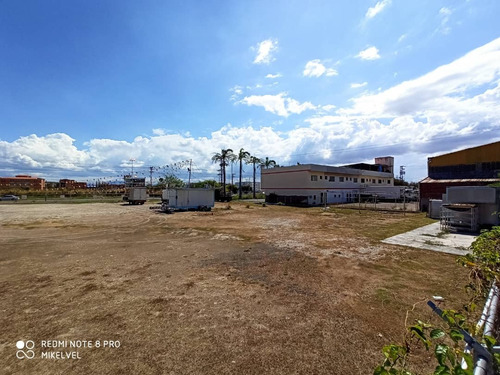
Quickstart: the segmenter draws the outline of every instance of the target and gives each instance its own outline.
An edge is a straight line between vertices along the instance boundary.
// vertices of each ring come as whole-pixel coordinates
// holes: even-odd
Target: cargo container
[[[130,204],[135,204],[133,205],[141,204],[141,205],[145,203],[147,199],[147,191],[145,185],[145,178],[132,177],[128,175],[124,177],[125,183],[125,193],[122,199]]]
[[[214,205],[215,199],[215,193],[214,189],[200,188],[172,188],[163,190],[162,195],[162,210],[166,211],[179,210],[193,210],[210,211]]]
[[[123,196],[123,200],[128,202],[130,204],[141,204],[141,205],[145,203],[147,199],[147,194],[146,187],[130,187],[132,188],[127,188],[126,191],[125,195]]]

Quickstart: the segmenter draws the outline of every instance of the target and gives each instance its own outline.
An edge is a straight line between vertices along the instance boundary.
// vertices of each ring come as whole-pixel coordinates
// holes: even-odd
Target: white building
[[[266,195],[266,200],[272,203],[281,202],[287,204],[314,205],[321,205],[327,203],[356,202],[359,194],[364,195],[376,194],[389,197],[400,191],[400,187],[394,187],[393,162],[393,157],[385,157],[390,161],[386,164],[358,164],[338,167],[313,164],[308,164],[285,167],[280,167],[261,170],[261,179],[262,189]],[[377,157],[376,162],[383,159]]]

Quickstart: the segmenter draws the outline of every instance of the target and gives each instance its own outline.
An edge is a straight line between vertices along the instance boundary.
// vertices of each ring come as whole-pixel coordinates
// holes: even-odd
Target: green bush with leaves
[[[457,263],[469,269],[469,282],[465,285],[470,297],[468,303],[464,305],[461,311],[447,310],[442,311],[442,319],[436,326],[419,320],[407,327],[403,345],[393,344],[384,346],[382,350],[384,357],[384,362],[375,368],[374,375],[414,375],[411,369],[411,355],[419,346],[433,352],[435,363],[434,375],[472,375],[474,366],[472,353],[465,352],[465,336],[468,332],[479,342],[484,344],[492,359],[493,366],[496,371],[500,368],[500,355],[493,352],[492,348],[496,343],[495,338],[476,332],[475,320],[478,316],[474,313],[479,302],[483,302],[493,283],[499,281],[500,271],[500,227],[494,227],[488,231],[483,231],[471,245],[469,254],[458,258]],[[466,369],[462,369],[462,360],[467,364]]]

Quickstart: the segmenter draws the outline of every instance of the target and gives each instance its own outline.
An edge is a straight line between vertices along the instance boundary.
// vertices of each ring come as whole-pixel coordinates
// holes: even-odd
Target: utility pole
[[[136,159],[132,158],[128,160],[131,161],[132,165],[131,172],[131,176],[133,179],[133,175],[134,171],[133,172],[134,162],[135,160]]]
[[[233,167],[233,163],[231,160],[231,185],[234,185],[234,178]]]
[[[405,172],[405,166],[401,165],[403,166],[400,166],[400,177],[399,175],[400,180],[404,180]]]
[[[150,173],[150,187],[154,186],[153,185],[153,171],[154,167],[152,166],[149,167]]]
[[[192,163],[192,159],[190,159],[189,162],[189,166],[188,171],[189,173],[188,178],[188,188],[190,188],[191,179]]]

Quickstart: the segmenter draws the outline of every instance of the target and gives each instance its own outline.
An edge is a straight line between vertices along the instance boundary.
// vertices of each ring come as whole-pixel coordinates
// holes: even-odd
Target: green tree
[[[266,157],[264,161],[262,163],[262,167],[264,167],[264,169],[272,168],[276,166],[277,165],[275,160],[272,160],[267,157]]]
[[[185,183],[179,178],[172,174],[168,174],[163,178],[159,178],[159,184],[157,184],[161,187],[176,188],[180,188],[185,187]]]
[[[213,188],[219,187],[220,185],[217,181],[212,179],[207,179],[209,180],[205,180],[191,183],[191,186],[195,188],[204,188],[207,186],[209,186]]]
[[[221,153],[215,153],[212,157],[212,162],[216,163],[220,163],[219,164],[221,171],[223,186],[223,196],[226,197],[226,167],[228,163],[234,160],[235,160],[236,156],[234,154],[232,149],[221,149]]]
[[[250,155],[250,153],[241,148],[237,156],[237,160],[239,161],[239,183],[238,196],[240,200],[242,197],[242,178],[243,166],[243,162],[248,163]]]
[[[256,181],[256,170],[257,166],[261,164],[263,162],[262,159],[259,158],[255,156],[250,156],[249,161],[253,166],[253,197],[255,200],[256,196],[256,187],[255,189]]]

